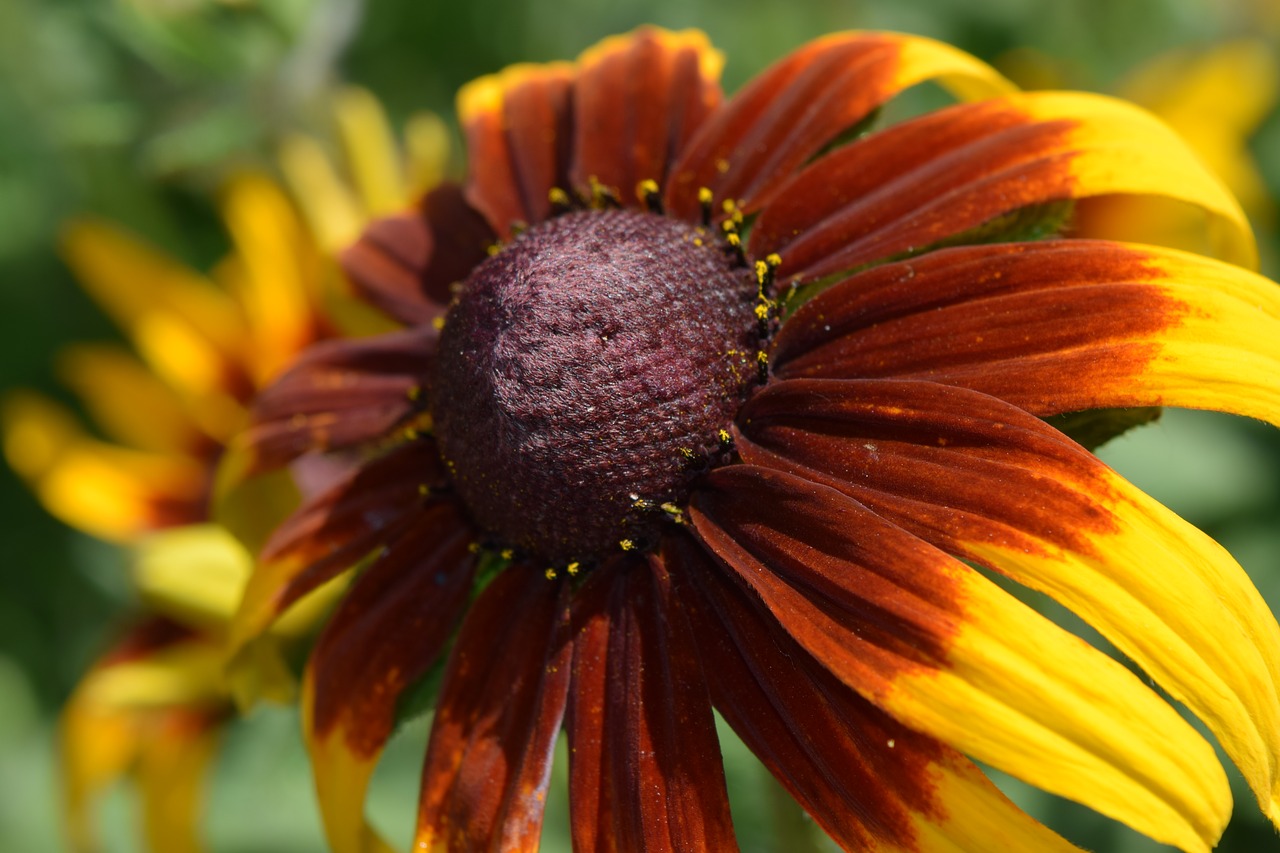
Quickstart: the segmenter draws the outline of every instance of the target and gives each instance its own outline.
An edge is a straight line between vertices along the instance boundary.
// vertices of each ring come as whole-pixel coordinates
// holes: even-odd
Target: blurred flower
[[[574,849],[732,850],[734,842],[712,713],[713,705],[812,817],[845,849],[1069,849],[1069,845],[1008,802],[964,754],[1191,852],[1210,848],[1230,817],[1231,793],[1213,748],[1138,676],[1021,603],[968,564],[982,565],[1054,597],[1083,617],[1211,729],[1274,821],[1280,738],[1280,628],[1242,570],[1220,547],[1129,484],[1042,418],[1085,410],[1180,404],[1280,420],[1280,292],[1244,268],[1155,246],[1052,238],[1078,199],[1151,193],[1202,207],[1218,225],[1220,252],[1252,265],[1255,243],[1238,204],[1174,133],[1144,111],[1100,95],[1017,93],[987,65],[933,40],[881,33],[836,34],[799,48],[724,102],[718,81],[722,60],[700,33],[643,29],[588,49],[575,64],[519,65],[466,86],[458,98],[470,165],[466,186],[439,186],[413,212],[376,221],[343,257],[352,283],[406,328],[379,337],[317,345],[261,396],[228,464],[243,477],[325,451],[363,462],[288,518],[267,543],[232,628],[232,648],[244,650],[309,590],[368,558],[313,650],[304,681],[304,724],[330,844],[340,853],[386,848],[362,816],[367,783],[401,712],[437,692],[416,831],[416,849],[533,849],[537,844],[554,742],[566,728]],[[979,101],[866,133],[879,105],[927,78]]]
[[[65,231],[64,254],[82,283],[125,332],[137,354],[113,345],[75,345],[61,355],[60,371],[108,440],[92,437],[62,406],[34,393],[16,393],[4,402],[3,421],[6,457],[55,516],[92,535],[131,546],[134,584],[153,613],[136,624],[86,674],[63,712],[61,746],[69,834],[76,849],[94,849],[91,810],[95,797],[119,777],[129,774],[140,788],[147,849],[169,852],[203,850],[197,828],[202,778],[222,724],[233,716],[232,690],[245,702],[262,695],[286,700],[293,692],[293,679],[275,648],[263,648],[250,667],[240,666],[233,684],[224,678],[223,636],[253,563],[242,543],[212,520],[215,473],[226,443],[247,418],[246,408],[259,388],[276,376],[306,345],[348,326],[332,313],[351,301],[338,292],[331,259],[281,189],[265,177],[245,174],[230,181],[221,210],[235,249],[205,277],[105,221],[73,222]],[[296,505],[297,492],[283,480],[227,509],[227,520],[250,541]],[[347,162],[358,172],[400,156],[388,133],[350,153]],[[321,596],[295,612],[275,633],[288,638],[307,631],[326,604]],[[385,201],[390,209],[407,206],[417,190],[402,180]],[[442,143],[422,157],[441,169],[448,148]],[[339,102],[340,114],[351,99],[363,96],[348,90]],[[364,94],[365,113],[382,114]],[[367,131],[371,120],[347,122]]]

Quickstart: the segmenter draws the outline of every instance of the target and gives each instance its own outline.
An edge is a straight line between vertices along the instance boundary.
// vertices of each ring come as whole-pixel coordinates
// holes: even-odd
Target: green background
[[[211,200],[228,169],[249,164],[267,168],[278,134],[298,127],[324,129],[324,91],[338,80],[370,86],[397,119],[423,107],[450,115],[453,93],[464,81],[515,61],[569,58],[603,36],[646,22],[703,28],[729,57],[724,79],[729,92],[768,63],[817,34],[854,27],[904,30],[945,39],[992,61],[1016,47],[1033,47],[1062,61],[1078,87],[1110,91],[1127,71],[1169,48],[1206,46],[1237,34],[1267,35],[1250,5],[1194,0],[986,0],[830,0],[806,3],[771,0],[663,0],[603,3],[586,0],[423,2],[138,0],[1,0],[0,16],[0,388],[32,386],[69,401],[52,376],[53,355],[66,341],[119,338],[61,265],[54,248],[59,224],[74,213],[93,212],[120,221],[197,267],[205,268],[228,247]],[[0,852],[41,853],[60,849],[51,738],[57,710],[82,671],[133,607],[119,552],[50,520],[8,469],[0,470]],[[1112,443],[1102,454],[1140,485],[1223,542],[1241,560],[1275,609],[1280,607],[1280,436],[1270,427],[1214,415],[1170,411],[1162,421]],[[208,829],[215,852],[306,851],[322,849],[294,715],[268,708],[232,730],[213,779]],[[374,785],[371,811],[403,843],[412,818],[425,724],[419,720],[394,740]],[[729,742],[726,757],[744,850],[778,849],[773,790],[741,748]],[[1074,840],[1094,850],[1145,851],[1163,848],[1087,811],[1011,783],[1013,796]],[[1279,844],[1238,778],[1233,776],[1237,807],[1222,850],[1252,851]],[[136,850],[131,802],[123,790],[109,797],[102,810],[110,851]],[[1273,115],[1251,142],[1273,192],[1280,186],[1280,116]],[[565,850],[562,795],[555,793],[546,850]],[[1274,257],[1275,234],[1261,233],[1267,257]]]

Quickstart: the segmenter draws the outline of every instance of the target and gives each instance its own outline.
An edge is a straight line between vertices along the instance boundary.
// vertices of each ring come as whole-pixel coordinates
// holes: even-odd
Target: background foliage
[[[330,0],[3,0],[0,14],[0,387],[33,386],[71,402],[56,382],[54,353],[67,341],[119,337],[76,286],[55,252],[60,222],[88,211],[119,221],[198,267],[207,267],[228,245],[213,208],[218,188],[231,169],[251,164],[270,169],[275,142],[286,129],[325,129],[325,93],[341,79],[366,84],[398,118],[425,106],[449,117],[453,93],[462,82],[514,61],[570,58],[602,36],[646,22],[703,28],[728,55],[727,90],[802,42],[824,32],[853,27],[899,29],[942,38],[1016,72],[1028,57],[1047,57],[1060,84],[1114,92],[1137,67],[1172,49],[1202,49],[1244,35],[1278,46],[1280,16],[1270,0],[1058,0],[811,0],[801,3],[766,0],[476,0],[466,3]],[[0,850],[37,853],[60,849],[51,743],[55,715],[76,679],[133,604],[118,552],[61,526],[44,514],[10,471],[0,467],[0,791]],[[1143,487],[1218,538],[1242,561],[1270,602],[1280,611],[1280,435],[1271,428],[1222,417],[1177,412],[1108,446],[1103,455]],[[305,851],[322,848],[294,717],[286,711],[264,710],[233,731],[213,783],[209,827],[216,852]],[[372,810],[383,826],[410,827],[425,725],[418,722],[393,743],[375,783]],[[1159,846],[1068,804],[1011,785],[1014,795],[1071,837],[1094,850],[1145,851]],[[746,849],[772,849],[771,789],[740,748],[729,746],[727,758]],[[1236,784],[1237,812],[1222,850],[1252,850],[1276,841],[1244,788]],[[1274,112],[1248,141],[1272,197],[1280,187],[1280,115]],[[121,794],[103,809],[113,850],[134,850],[131,805]],[[1257,222],[1267,258],[1275,258],[1274,219],[1263,214]],[[568,849],[554,826],[546,849]]]

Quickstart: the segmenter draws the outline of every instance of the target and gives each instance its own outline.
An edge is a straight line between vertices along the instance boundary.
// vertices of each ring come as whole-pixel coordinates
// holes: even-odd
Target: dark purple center
[[[652,547],[663,525],[676,520],[696,474],[726,457],[720,435],[757,380],[758,326],[754,312],[757,289],[754,274],[704,230],[650,213],[614,210],[570,213],[533,228],[474,270],[449,313],[441,338],[432,410],[436,436],[454,485],[477,525],[496,543],[554,563],[593,562],[622,550]]]

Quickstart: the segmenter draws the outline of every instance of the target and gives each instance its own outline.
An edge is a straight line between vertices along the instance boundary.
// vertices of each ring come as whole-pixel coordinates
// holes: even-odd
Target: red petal
[[[466,139],[470,177],[466,189],[466,200],[484,215],[493,231],[503,239],[511,238],[513,223],[535,224],[546,218],[552,207],[547,193],[554,187],[566,188],[572,130],[572,67],[566,64],[512,66],[501,73],[477,79],[462,89],[458,97],[458,114]]]
[[[947,548],[958,538],[981,541],[994,536],[1003,540],[1018,530],[1062,547],[1080,549],[1087,534],[1115,528],[1115,522],[1095,509],[1090,494],[1105,495],[1110,491],[1101,462],[1057,431],[1019,409],[979,393],[924,381],[799,379],[778,382],[758,393],[740,412],[739,452],[747,463],[777,468],[835,487],[922,536]],[[1025,547],[1043,547],[1027,539]]]
[[[812,41],[771,66],[742,88],[703,128],[681,155],[673,171],[667,194],[668,209],[676,216],[695,219],[699,210],[698,189],[708,187],[717,199],[733,198],[747,211],[767,202],[782,181],[823,147],[903,89],[930,77],[962,78],[976,85],[973,91],[994,94],[1009,86],[995,72],[964,54],[928,40],[886,33],[843,33]]]
[[[668,574],[657,559],[646,564],[636,559],[599,569],[575,603],[576,634],[568,727],[570,754],[570,801],[575,851],[643,851],[736,850],[717,740],[703,674],[694,652],[684,616],[672,600]]]
[[[429,495],[430,487],[443,481],[435,442],[423,439],[401,446],[381,458],[347,474],[330,489],[304,504],[272,534],[246,587],[242,602],[232,622],[228,644],[234,650],[262,632],[294,603],[412,525],[436,502]]]
[[[401,692],[432,667],[464,606],[473,581],[474,559],[468,554],[472,535],[451,506],[444,505],[427,512],[356,580],[319,639],[310,662],[314,676],[313,730],[318,740],[328,737],[339,727],[350,749],[361,756],[376,755],[393,729],[396,704]]]
[[[505,568],[476,601],[463,625],[449,663],[436,712],[424,769],[416,847],[420,849],[536,851],[555,743],[565,708],[570,675],[569,585],[547,581],[541,572],[524,564]]]
[[[445,182],[423,197],[417,210],[380,219],[370,224],[358,241],[341,255],[342,265],[350,281],[365,298],[405,325],[425,324],[442,315],[451,298],[450,285],[465,279],[473,268],[485,258],[496,237],[482,217],[465,202],[461,187]]]
[[[801,307],[780,329],[770,358],[777,377],[853,378],[894,377],[922,378],[974,388],[1042,415],[1108,405],[1096,398],[1115,377],[1135,376],[1159,351],[1157,333],[1177,323],[1185,307],[1165,295],[1153,281],[1163,277],[1144,252],[1117,244],[1089,241],[1048,241],[950,249],[865,271],[824,292]]]
[[[591,178],[613,189],[623,204],[637,205],[636,186],[647,178],[663,185],[674,157],[722,99],[718,80],[721,60],[702,33],[693,30],[677,33],[645,26],[632,34],[611,38],[584,53],[579,60],[579,76],[574,86],[575,154],[571,178],[578,190],[590,194]]]
[[[307,349],[291,369],[255,398],[252,425],[236,441],[248,446],[252,455],[250,474],[281,466],[309,451],[342,448],[386,438],[394,427],[425,406],[424,388],[435,352],[438,331],[430,324],[413,329],[364,339],[327,341]]]

